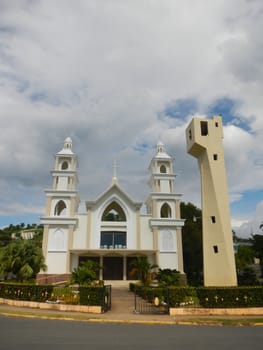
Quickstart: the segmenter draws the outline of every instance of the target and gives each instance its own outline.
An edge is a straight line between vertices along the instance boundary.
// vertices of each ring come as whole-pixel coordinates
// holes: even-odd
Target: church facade
[[[132,280],[132,262],[137,256],[146,257],[151,264],[156,264],[162,269],[166,268],[175,269],[183,273],[182,234],[182,229],[184,222],[180,215],[180,201],[181,195],[174,192],[174,184],[175,176],[173,168],[173,159],[166,153],[164,145],[159,141],[156,152],[149,165],[150,177],[149,183],[150,187],[149,195],[145,202],[146,208],[146,213],[142,213],[143,203],[134,201],[121,187],[115,173],[109,187],[94,200],[86,201],[86,213],[77,213],[80,201],[77,189],[78,178],[77,173],[78,160],[72,149],[72,140],[68,137],[64,142],[63,149],[55,155],[55,165],[52,173],[52,189],[46,190],[46,210],[40,222],[44,225],[43,248],[47,270],[38,274],[38,283],[50,283],[67,280],[74,268],[78,267],[82,261],[91,260],[98,262],[102,267],[99,278],[103,280]]]

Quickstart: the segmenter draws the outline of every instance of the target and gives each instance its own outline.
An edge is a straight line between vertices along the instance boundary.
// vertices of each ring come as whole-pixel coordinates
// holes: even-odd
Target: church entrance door
[[[123,280],[123,258],[121,257],[104,257],[103,260],[103,279],[106,280]]]

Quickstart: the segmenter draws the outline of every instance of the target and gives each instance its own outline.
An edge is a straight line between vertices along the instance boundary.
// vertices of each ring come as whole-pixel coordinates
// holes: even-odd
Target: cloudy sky
[[[183,200],[200,206],[200,179],[196,160],[186,153],[185,130],[193,116],[210,118],[215,114],[222,114],[224,126],[224,146],[233,226],[239,235],[245,236],[258,231],[258,226],[263,220],[263,46],[263,2],[259,0],[177,0],[0,0],[0,119],[1,123],[0,162],[0,227],[11,224],[37,222],[44,211],[45,201],[44,189],[51,187],[50,171],[54,165],[53,155],[62,148],[64,139],[69,135],[73,141],[73,149],[79,158],[79,188],[81,201],[94,199],[110,185],[113,172],[113,160],[117,159],[119,184],[136,200],[144,201],[149,190],[147,186],[149,162],[155,153],[156,144],[160,139],[166,146],[167,152],[175,158],[176,192],[183,194]]]

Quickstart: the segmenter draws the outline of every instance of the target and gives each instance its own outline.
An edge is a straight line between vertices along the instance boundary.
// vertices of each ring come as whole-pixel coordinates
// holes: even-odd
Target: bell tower
[[[46,190],[46,205],[45,216],[41,218],[41,222],[44,226],[43,247],[43,253],[49,270],[44,273],[39,274],[38,281],[46,283],[55,282],[67,277],[71,273],[70,260],[70,254],[69,252],[72,247],[73,237],[73,231],[77,224],[77,219],[76,215],[78,210],[79,200],[79,196],[76,189],[78,181],[77,172],[78,161],[76,156],[72,150],[72,141],[69,137],[65,139],[63,147],[55,156],[55,164],[54,169],[51,173],[52,177],[52,189]],[[52,271],[52,267],[55,267],[56,271]]]
[[[151,190],[150,194],[146,202],[147,213],[151,215],[150,225],[153,235],[154,248],[156,251],[156,260],[160,268],[172,268],[183,273],[182,239],[182,234],[181,230],[184,224],[184,220],[181,219],[180,208],[180,200],[181,194],[174,194],[174,181],[176,176],[173,170],[173,159],[166,152],[164,144],[158,141],[156,154],[152,159],[149,167],[150,173],[150,178],[149,183]]]
[[[197,159],[199,167],[201,179],[202,219],[203,233],[202,231],[203,245],[204,286],[237,286],[237,280],[233,245],[227,185],[224,156],[222,141],[223,135],[222,118],[219,116],[214,116],[211,120],[205,119],[193,118],[186,131],[187,148],[187,152]]]

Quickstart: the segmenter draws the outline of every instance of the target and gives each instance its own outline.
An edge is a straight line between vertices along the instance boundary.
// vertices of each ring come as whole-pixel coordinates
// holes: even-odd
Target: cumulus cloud
[[[31,1],[27,0],[15,1],[0,1],[0,113],[1,126],[0,165],[1,169],[0,188],[4,203],[10,203],[10,198],[21,205],[26,201],[34,201],[36,206],[41,208],[43,199],[42,190],[51,185],[49,171],[53,166],[52,154],[60,150],[66,136],[72,136],[74,150],[79,157],[80,192],[83,200],[97,195],[109,185],[113,172],[113,159],[117,159],[119,165],[118,172],[121,184],[136,199],[144,200],[147,194],[147,169],[159,138],[166,144],[168,153],[175,157],[176,191],[184,194],[184,200],[200,204],[200,184],[196,160],[186,154],[185,129],[193,116],[210,116],[212,106],[218,107],[217,101],[234,101],[228,110],[232,117],[223,116],[225,126],[224,139],[230,198],[237,202],[245,191],[261,189],[262,169],[262,97],[262,24],[261,17],[263,6],[260,0],[251,1],[239,0],[228,2],[187,0],[183,2],[167,0],[161,1],[138,0],[58,1],[45,0]],[[20,208],[16,207],[13,214],[20,213]]]

